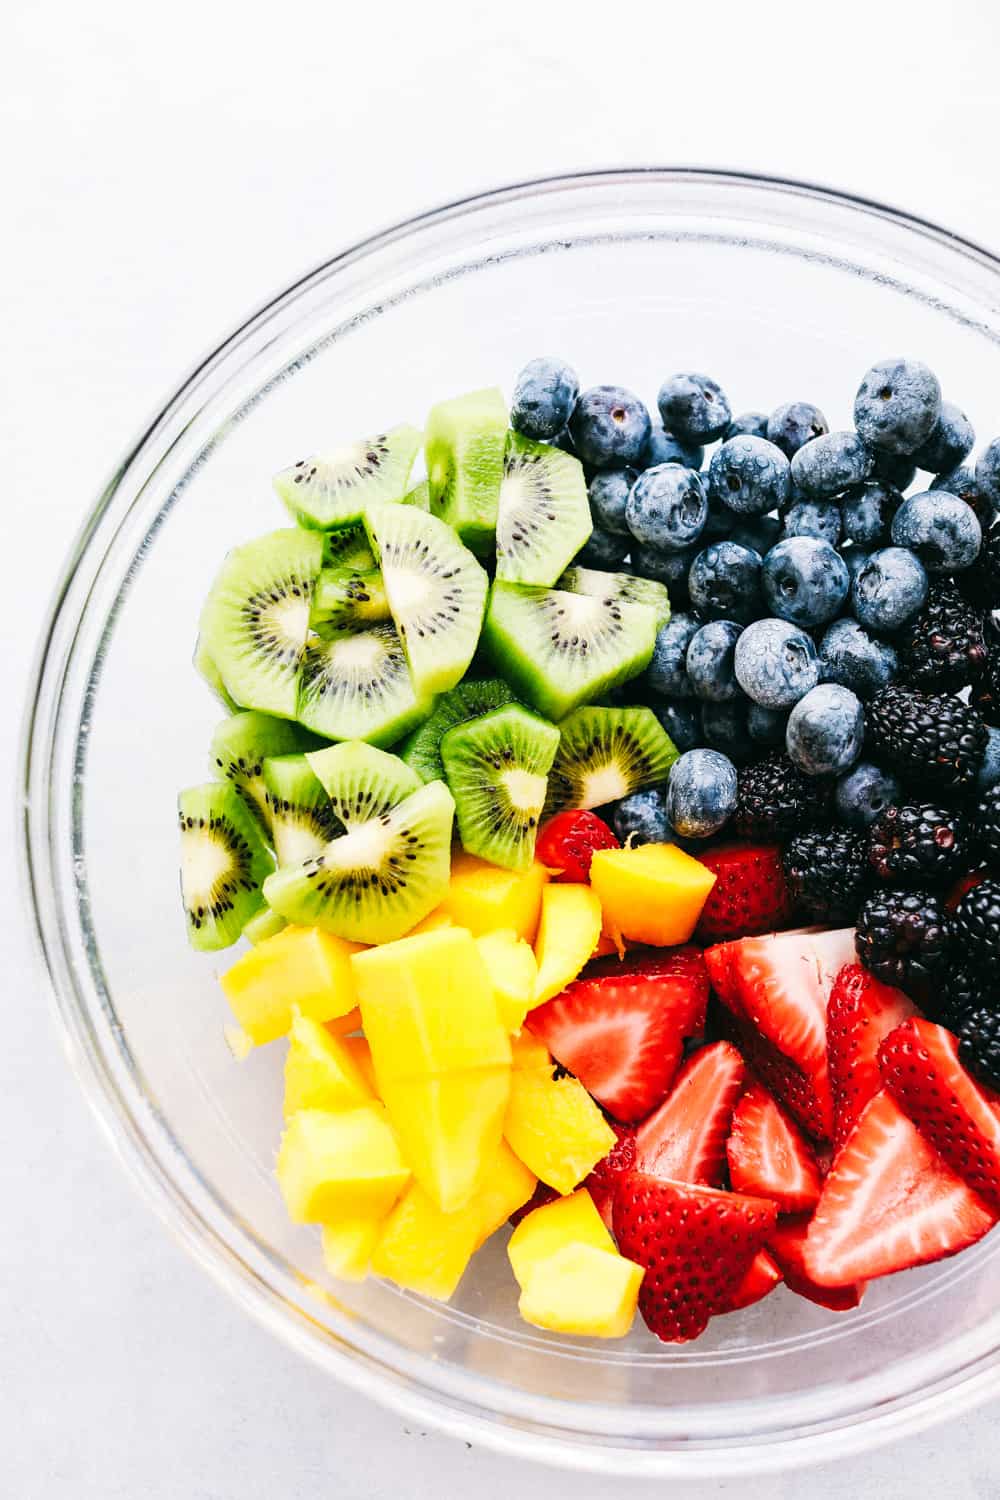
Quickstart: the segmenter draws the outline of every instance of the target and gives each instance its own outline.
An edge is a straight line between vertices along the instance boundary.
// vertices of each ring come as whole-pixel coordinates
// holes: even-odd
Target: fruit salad
[[[842,430],[807,400],[734,416],[722,386],[698,372],[668,377],[651,412],[636,393],[615,384],[584,389],[566,362],[541,357],[520,371],[509,402],[494,388],[441,401],[419,429],[405,424],[294,463],[273,480],[290,520],[267,535],[233,541],[203,608],[193,662],[227,711],[210,744],[211,780],[180,793],[181,884],[188,939],[202,953],[245,944],[221,977],[234,1056],[267,1046],[284,1058],[284,1121],[275,1121],[276,1181],[292,1221],[314,1227],[333,1278],[382,1277],[428,1298],[450,1299],[483,1243],[501,1234],[522,1319],[557,1334],[616,1340],[643,1323],[649,1337],[681,1343],[778,1291],[848,1314],[873,1280],[952,1256],[981,1240],[1000,1218],[1000,661],[1000,438],[978,453],[971,424],[919,360],[887,358],[864,374]]]

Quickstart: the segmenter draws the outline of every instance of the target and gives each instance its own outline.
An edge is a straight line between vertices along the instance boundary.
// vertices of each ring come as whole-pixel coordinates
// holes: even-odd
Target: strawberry
[[[806,1272],[804,1253],[810,1218],[803,1216],[797,1219],[784,1219],[768,1237],[767,1248],[780,1268],[785,1284],[791,1291],[807,1300],[834,1311],[848,1311],[860,1305],[866,1288],[865,1282],[855,1282],[842,1287],[833,1288],[817,1285]]]
[[[751,1070],[811,1138],[819,1142],[828,1141],[833,1130],[832,1105],[828,1089],[821,1097],[810,1079],[775,1047],[764,1039],[750,1024],[723,1010],[720,1020],[720,1030],[741,1052]]]
[[[744,843],[733,843],[718,846],[698,856],[700,862],[717,874],[716,883],[709,894],[698,923],[697,936],[705,942],[734,938],[771,931],[786,925],[790,918],[792,907],[784,876],[779,846]]]
[[[773,1199],[781,1213],[799,1213],[809,1210],[818,1202],[821,1186],[819,1169],[813,1152],[798,1128],[759,1083],[753,1083],[740,1100],[733,1115],[732,1132],[726,1146],[731,1183],[736,1192]]]
[[[584,975],[551,1000],[531,1011],[526,1025],[533,1036],[544,1042],[557,1061],[570,1071],[613,1117],[627,1124],[641,1120],[665,1098],[680,1065],[685,1039],[702,1033],[708,994],[707,973],[696,949],[668,950],[652,956],[631,953],[623,963],[613,957],[596,961]]]
[[[721,1040],[694,1053],[679,1073],[671,1093],[661,1106],[639,1126],[635,1139],[635,1163],[639,1170],[661,1178],[716,1187],[723,1184],[726,1162],[726,1141],[733,1112],[745,1079],[743,1059],[732,1045]]]
[[[619,841],[605,822],[593,812],[585,810],[572,810],[558,813],[541,826],[536,840],[535,857],[552,871],[555,881],[583,883],[589,880],[591,861],[595,850],[620,847]]]
[[[603,1159],[597,1163],[585,1180],[583,1184],[589,1191],[596,1207],[610,1230],[612,1226],[612,1205],[615,1188],[619,1177],[634,1167],[636,1159],[636,1140],[634,1128],[608,1121],[619,1139]]]
[[[749,1268],[775,1223],[776,1210],[770,1202],[694,1185],[665,1181],[635,1170],[619,1178],[613,1205],[614,1231],[621,1254],[645,1267],[646,1273],[639,1294],[639,1307],[649,1330],[664,1342],[682,1342],[698,1337],[714,1314],[728,1310],[744,1283]]]
[[[958,1041],[950,1031],[923,1019],[913,1018],[900,1025],[884,1041],[878,1053],[882,1077],[888,1090],[949,1167],[994,1210],[1000,1212],[1000,1120],[996,1096],[974,1081],[958,1060]]]
[[[837,1148],[844,1144],[865,1105],[882,1086],[877,1049],[886,1035],[915,1012],[914,1004],[903,992],[879,981],[858,964],[850,963],[841,970],[834,984],[827,1010],[827,1035],[828,1057],[835,1118],[834,1143]]]
[[[840,1287],[952,1256],[981,1238],[996,1222],[996,1215],[946,1164],[886,1090],[869,1101],[829,1173],[805,1239],[804,1264],[809,1277],[821,1286]]]
[[[737,1015],[742,1014],[739,998],[736,969],[736,959],[739,948],[738,940],[720,943],[706,949],[703,956],[711,987],[728,1010]]]
[[[736,1311],[747,1307],[763,1299],[782,1282],[782,1273],[776,1261],[766,1249],[762,1249],[755,1257],[725,1311]]]

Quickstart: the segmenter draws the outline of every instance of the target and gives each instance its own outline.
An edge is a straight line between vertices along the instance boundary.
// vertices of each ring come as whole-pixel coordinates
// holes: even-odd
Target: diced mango
[[[355,973],[365,1033],[371,1048],[380,1094],[385,1097],[388,1080],[429,1076],[454,1071],[510,1064],[509,1037],[498,1019],[492,984],[476,944],[467,930],[453,926],[392,942],[357,954]]]
[[[605,1252],[614,1252],[616,1247],[587,1189],[581,1188],[567,1196],[559,1198],[534,1210],[523,1218],[512,1233],[508,1246],[508,1254],[515,1277],[523,1290],[528,1285],[538,1265],[566,1247],[575,1244],[584,1244]]]
[[[539,919],[542,891],[548,880],[548,871],[538,861],[522,871],[504,870],[461,850],[453,855],[449,888],[441,908],[449,913],[456,924],[467,929],[476,937],[498,929],[511,929],[528,942],[534,941]]]
[[[591,867],[591,883],[601,900],[606,930],[618,943],[625,939],[664,947],[689,941],[716,878],[715,873],[673,844],[650,844],[619,849],[596,850]]]
[[[563,1247],[536,1267],[519,1300],[519,1310],[524,1321],[554,1332],[601,1338],[619,1338],[628,1334],[633,1322],[644,1269],[616,1252],[576,1243]]]
[[[546,1046],[528,1031],[524,1030],[511,1040],[512,1064],[513,1069],[544,1072],[550,1076],[555,1064]]]
[[[372,1254],[371,1267],[376,1274],[389,1277],[400,1286],[440,1300],[448,1300],[455,1291],[474,1251],[481,1219],[478,1202],[474,1200],[456,1212],[444,1213],[416,1181],[408,1189],[388,1217]]]
[[[437,1077],[409,1078],[386,1077],[382,1095],[405,1158],[419,1184],[443,1213],[453,1213],[470,1201],[487,1164],[494,1158],[501,1143],[505,1112],[509,1095],[511,1070],[508,1065],[451,1072]]]
[[[507,1032],[519,1032],[528,1010],[533,1003],[537,977],[537,962],[532,948],[511,929],[502,929],[481,935],[476,941],[493,985],[499,1017]]]
[[[341,1220],[322,1226],[322,1250],[325,1264],[330,1273],[340,1279],[358,1281],[365,1279],[369,1271],[371,1257],[382,1230],[384,1219],[376,1216]]]
[[[582,884],[548,884],[542,895],[541,917],[535,948],[538,969],[533,1004],[538,1005],[558,994],[577,976],[593,954],[601,935],[602,916],[600,899],[591,888]]]
[[[365,1036],[348,1036],[343,1038],[343,1044],[349,1053],[373,1095],[378,1096],[378,1091],[370,1047]]]
[[[499,1149],[492,1163],[488,1163],[477,1188],[476,1201],[481,1215],[475,1249],[479,1247],[507,1222],[511,1214],[528,1202],[534,1192],[537,1179],[502,1140]]]
[[[419,922],[405,935],[414,936],[454,925],[453,917],[443,906],[439,906]]]
[[[344,1016],[334,1018],[323,1023],[332,1036],[345,1037],[361,1030],[362,1023],[360,1008],[357,1006]]]
[[[580,1083],[569,1074],[554,1078],[551,1070],[518,1067],[511,1070],[510,1098],[504,1123],[504,1135],[512,1150],[537,1177],[560,1193],[569,1193],[613,1147],[617,1138],[598,1107]]]
[[[313,1109],[300,1111],[288,1122],[278,1155],[277,1176],[291,1218],[295,1223],[334,1222],[341,1219],[375,1217],[387,1213],[411,1177],[384,1108],[375,1102],[350,1110],[333,1112]]]
[[[306,1016],[321,1023],[347,1014],[358,1004],[350,961],[351,955],[360,952],[360,946],[314,928],[290,926],[245,952],[219,980],[238,1023],[257,1046],[287,1034],[291,1026],[294,1008]]]
[[[332,1036],[325,1026],[298,1014],[293,1020],[284,1072],[284,1112],[286,1120],[301,1109],[316,1108],[326,1110],[349,1109],[371,1100],[374,1094],[342,1039]]]

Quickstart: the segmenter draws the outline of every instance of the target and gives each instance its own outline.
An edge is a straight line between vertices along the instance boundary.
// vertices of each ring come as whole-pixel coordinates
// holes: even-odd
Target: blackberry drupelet
[[[919,1004],[933,996],[948,965],[951,946],[948,919],[940,898],[933,892],[886,889],[875,892],[865,901],[858,915],[856,930],[856,946],[861,963],[878,979],[902,989]]]
[[[960,1032],[959,1058],[962,1065],[982,1083],[994,1090],[1000,1090],[1000,1010],[991,1006],[984,1006],[969,1013],[964,1017]]]
[[[877,877],[889,884],[913,886],[933,886],[949,880],[961,871],[968,861],[970,840],[965,819],[961,813],[930,803],[896,805],[885,810],[870,828],[868,848],[868,864]]]
[[[971,889],[963,896],[952,916],[952,928],[957,949],[981,974],[996,975],[1000,964],[1000,881],[989,878]]]
[[[987,724],[1000,725],[1000,646],[993,644],[988,650],[987,657],[981,673],[972,693],[971,702],[984,719]]]
[[[929,994],[923,1000],[922,1007],[928,1018],[954,1032],[959,1034],[966,1016],[984,1006],[985,993],[982,979],[971,966],[962,964],[950,964]]]
[[[931,584],[927,600],[922,610],[905,632],[901,657],[902,677],[910,684],[929,691],[955,691],[971,684],[982,670],[988,658],[982,613],[966,601],[951,580],[935,580]]]
[[[896,771],[906,783],[919,788],[953,790],[973,786],[988,742],[987,727],[978,711],[955,696],[932,694],[891,685],[871,699],[866,709],[866,741],[869,752]]]
[[[785,846],[782,859],[786,881],[796,907],[807,917],[816,921],[837,924],[853,922],[863,899],[867,878],[867,848],[864,836],[846,829],[833,828],[798,835]]]
[[[984,533],[980,554],[972,565],[958,575],[958,586],[963,596],[975,606],[984,609],[994,609],[1000,607],[1000,522]]]
[[[781,840],[830,822],[829,809],[832,787],[827,780],[805,776],[791,762],[785,752],[774,752],[761,760],[739,770],[737,799],[731,826],[738,837]]]
[[[992,868],[1000,870],[1000,783],[984,791],[974,806],[971,813],[972,834],[977,854]]]

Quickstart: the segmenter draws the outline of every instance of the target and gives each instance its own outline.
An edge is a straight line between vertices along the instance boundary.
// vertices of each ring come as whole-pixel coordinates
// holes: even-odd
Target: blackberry
[[[956,908],[952,918],[952,928],[957,948],[980,973],[996,973],[1000,961],[1000,881],[989,878],[966,892]]]
[[[864,836],[844,829],[834,828],[798,835],[785,846],[782,861],[786,882],[795,905],[806,916],[816,921],[836,924],[853,922],[863,898],[867,875],[866,842]]]
[[[984,987],[982,979],[971,966],[951,964],[940,977],[932,992],[923,999],[922,1008],[929,1019],[956,1033],[960,1032],[965,1017],[984,1005]]]
[[[969,841],[965,819],[961,813],[929,803],[894,805],[882,813],[869,830],[868,863],[878,877],[889,884],[906,885],[935,885],[956,875],[967,862]]]
[[[961,1025],[960,1035],[959,1058],[962,1065],[988,1087],[994,1090],[1000,1090],[1000,1011],[992,1006],[983,1006],[966,1014]]]
[[[988,650],[984,666],[971,698],[972,704],[988,724],[1000,725],[1000,647],[994,644]]]
[[[763,759],[739,770],[737,797],[732,823],[733,831],[741,837],[780,840],[829,822],[829,806],[832,787],[826,780],[806,776],[793,765],[785,753],[776,751]]]
[[[879,979],[903,990],[919,1003],[933,996],[948,965],[950,947],[948,919],[940,898],[933,892],[888,889],[875,892],[864,903],[858,915],[856,930],[856,947],[862,964]]]
[[[989,739],[986,726],[978,711],[958,698],[944,694],[931,694],[892,685],[875,695],[866,708],[866,738],[869,751],[915,787],[958,789],[973,785]]]
[[[993,868],[1000,869],[1000,783],[983,792],[971,811],[972,832],[977,853]]]
[[[1000,522],[984,532],[981,549],[976,561],[958,575],[958,587],[963,596],[976,607],[990,610],[1000,607]]]
[[[963,598],[951,580],[932,581],[926,604],[905,632],[901,655],[902,676],[912,685],[931,691],[957,690],[972,683],[981,671],[987,659],[983,615]]]

